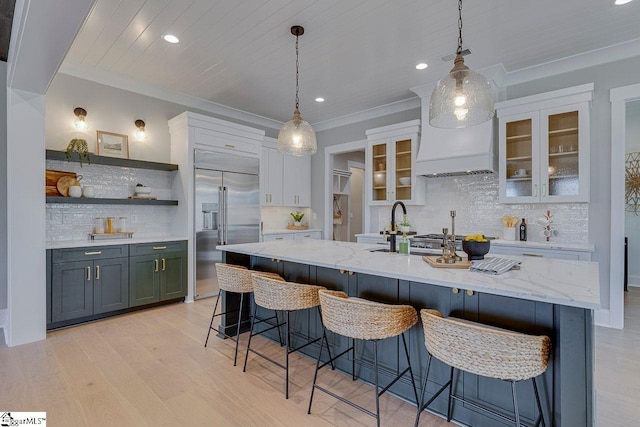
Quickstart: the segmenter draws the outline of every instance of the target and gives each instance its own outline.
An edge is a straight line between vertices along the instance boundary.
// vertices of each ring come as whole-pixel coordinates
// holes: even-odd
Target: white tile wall
[[[46,204],[47,221],[47,243],[87,239],[89,234],[93,229],[94,218],[112,216],[117,217],[126,216],[129,231],[133,231],[135,237],[148,237],[169,235],[174,206],[105,205],[75,204]],[[171,179],[173,172],[117,167],[93,164],[82,167],[77,163],[53,160],[46,160],[46,169],[75,172],[83,177],[80,181],[81,185],[94,185],[96,198],[126,198],[133,195],[135,184],[141,183],[152,188],[152,195],[162,199],[171,199]]]
[[[500,204],[498,200],[498,176],[493,174],[456,177],[430,178],[426,179],[426,202],[424,206],[407,206],[408,214],[414,230],[420,233],[442,233],[442,227],[451,227],[450,210],[456,210],[456,234],[463,235],[480,233],[501,238],[503,233],[502,219],[503,215],[510,215],[525,219],[528,224],[528,240],[541,242],[545,240],[541,234],[541,227],[536,224],[536,219],[550,210],[554,220],[553,226],[559,234],[551,240],[560,243],[588,244],[589,211],[587,204]],[[391,207],[374,207],[372,211],[370,231],[379,231],[390,223]],[[401,208],[397,209],[397,215],[401,219]]]
[[[298,210],[305,214],[305,215],[302,221],[303,224],[309,224],[310,228],[314,228],[314,225],[310,208],[299,208],[287,206],[285,207],[261,207],[261,220],[263,223],[263,231],[281,230],[286,229],[288,223],[293,222],[293,218],[291,217],[290,213]]]

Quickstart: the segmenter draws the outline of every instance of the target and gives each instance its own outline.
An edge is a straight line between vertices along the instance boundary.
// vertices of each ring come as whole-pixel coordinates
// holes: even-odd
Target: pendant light
[[[277,148],[279,152],[295,156],[314,155],[317,151],[317,145],[316,136],[310,124],[302,119],[299,110],[299,58],[298,37],[304,34],[304,28],[301,26],[293,26],[290,31],[296,38],[296,87],[295,108],[292,120],[285,123],[279,131]]]
[[[492,119],[494,115],[492,88],[488,80],[480,74],[472,71],[464,64],[464,59],[462,55],[462,0],[458,0],[458,7],[459,16],[458,23],[459,34],[458,43],[454,65],[449,74],[440,80],[431,95],[429,111],[429,124],[434,127],[441,128],[461,128],[476,125]]]

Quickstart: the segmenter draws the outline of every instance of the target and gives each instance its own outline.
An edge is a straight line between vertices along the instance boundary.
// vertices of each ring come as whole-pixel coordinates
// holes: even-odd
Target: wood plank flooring
[[[50,333],[45,341],[12,348],[0,348],[0,410],[25,411],[46,411],[50,426],[174,426],[178,419],[182,425],[207,426],[375,426],[373,419],[322,393],[316,393],[312,415],[306,414],[314,366],[313,360],[297,355],[292,355],[290,400],[284,400],[284,371],[251,355],[247,372],[242,374],[243,353],[239,358],[239,366],[232,367],[233,342],[212,337],[208,349],[203,347],[214,299],[204,299],[191,304],[177,304],[134,313]],[[640,288],[631,288],[626,296],[625,327],[622,331],[596,327],[596,370],[595,375],[598,426],[625,427],[637,426],[640,414]],[[374,410],[372,387],[351,380],[344,374],[324,370],[320,382],[351,396],[359,403]],[[383,396],[381,403],[383,425],[413,426],[415,407],[392,396]],[[421,426],[439,427],[453,425],[438,417],[424,412],[421,418]],[[276,357],[282,352],[278,345],[258,337],[256,343]],[[246,333],[241,342],[241,349],[246,343]]]

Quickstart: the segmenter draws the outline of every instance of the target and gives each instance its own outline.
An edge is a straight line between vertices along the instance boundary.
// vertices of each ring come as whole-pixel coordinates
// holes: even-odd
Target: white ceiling
[[[295,84],[295,39],[289,28],[295,24],[305,26],[305,33],[300,39],[301,116],[313,124],[414,97],[409,88],[436,81],[449,71],[453,63],[440,61],[440,57],[454,52],[457,44],[457,2],[449,0],[97,0],[65,59],[65,66],[80,66],[135,79],[279,121],[290,120],[294,106]],[[640,0],[615,8],[610,0],[466,0],[463,5],[464,45],[473,51],[465,63],[475,70],[502,63],[508,72],[640,38]],[[160,38],[167,33],[178,35],[180,43],[172,46]],[[418,71],[413,67],[423,61],[430,65],[425,71]],[[327,100],[321,105],[313,100],[319,95]]]

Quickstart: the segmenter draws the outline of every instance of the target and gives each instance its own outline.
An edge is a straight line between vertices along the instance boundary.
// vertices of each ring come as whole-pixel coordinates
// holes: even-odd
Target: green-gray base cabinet
[[[149,244],[101,246],[47,250],[47,329],[53,329],[126,312],[139,306],[183,299],[187,292],[187,252],[185,240],[178,242],[158,242]]]
[[[593,331],[591,310],[455,289],[429,284],[401,280],[235,253],[226,253],[227,262],[244,265],[253,269],[280,273],[286,280],[320,285],[355,296],[381,302],[412,305],[418,310],[425,308],[435,308],[447,316],[453,316],[531,334],[545,334],[551,338],[553,345],[552,355],[547,370],[538,380],[544,416],[548,426],[593,426],[593,402]],[[501,414],[513,417],[513,405],[510,383],[461,372],[454,380],[456,392]],[[379,342],[379,363],[390,372],[380,371],[381,383],[389,382],[395,374],[407,367],[401,340],[397,337]],[[416,381],[420,388],[424,381],[427,357],[422,327],[420,322],[407,332],[410,357]],[[459,402],[454,402],[453,419],[460,424],[477,427],[511,425],[491,415]],[[521,418],[526,425],[533,425],[538,415],[531,380],[516,384]],[[292,315],[292,329],[300,336],[319,337],[323,328],[316,310],[308,310]],[[373,357],[371,343],[356,343],[356,375],[361,380],[373,383]],[[449,380],[449,368],[435,358],[432,363],[427,386],[426,400]],[[411,402],[415,400],[409,379],[405,377],[390,388],[391,392]],[[329,340],[333,354],[342,353],[349,345],[349,339],[329,333]],[[432,411],[445,415],[447,410],[447,397],[444,393],[429,406]],[[338,369],[351,374],[351,361],[343,357],[337,365]],[[317,358],[319,345],[312,345],[301,351],[310,357]],[[264,335],[278,341],[277,331],[273,330]],[[299,338],[295,336],[293,346],[299,345]]]

